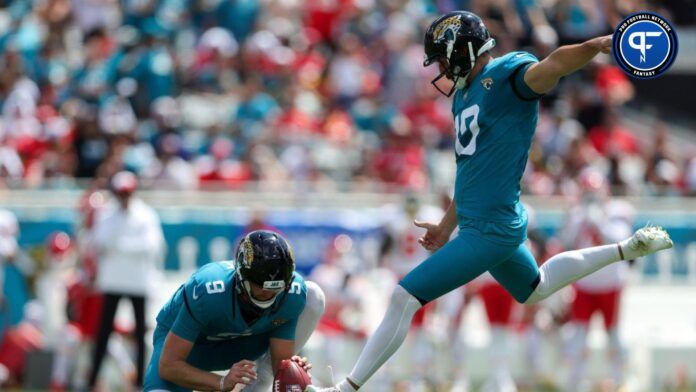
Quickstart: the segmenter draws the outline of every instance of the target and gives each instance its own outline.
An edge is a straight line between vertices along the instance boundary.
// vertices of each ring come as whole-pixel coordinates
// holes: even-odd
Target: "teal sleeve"
[[[186,340],[195,342],[203,326],[203,325],[200,315],[196,315],[195,309],[192,306],[192,302],[191,293],[196,289],[195,280],[191,278],[183,288],[181,294],[183,298],[182,304],[175,320],[171,328],[171,331],[178,336]]]
[[[290,320],[282,325],[276,328],[270,332],[270,337],[275,338],[289,340],[295,340],[295,334],[298,320],[299,319],[295,318]]]
[[[185,306],[182,306],[174,323],[171,328],[171,332],[179,337],[188,341],[195,342],[198,336],[202,326],[198,320],[197,321]]]
[[[525,52],[519,52],[511,57],[512,59],[508,65],[512,71],[509,78],[514,93],[519,99],[529,101],[536,100],[543,95],[535,92],[530,88],[524,80],[524,75],[530,66],[538,62],[537,58],[529,53]]]

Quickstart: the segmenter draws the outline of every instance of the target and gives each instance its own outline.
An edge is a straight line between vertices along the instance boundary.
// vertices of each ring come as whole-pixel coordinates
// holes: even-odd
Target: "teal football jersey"
[[[266,334],[270,337],[291,340],[295,340],[295,330],[298,319],[306,304],[307,290],[304,279],[295,272],[289,292],[277,296],[276,303],[251,325],[246,323],[241,313],[239,299],[234,290],[235,269],[233,261],[222,261],[207,264],[194,273],[175,293],[163,307],[157,317],[157,323],[182,338],[202,345],[234,339],[239,337]],[[278,305],[277,310],[271,311]]]
[[[538,60],[527,52],[513,52],[504,56],[492,59],[465,89],[458,90],[454,96],[452,110],[454,117],[456,134],[455,149],[457,166],[455,186],[455,199],[460,226],[467,226],[472,221],[479,222],[473,225],[480,226],[482,222],[492,222],[496,227],[479,228],[485,232],[492,230],[495,238],[505,242],[518,243],[526,238],[526,214],[520,202],[520,182],[527,160],[538,117],[538,95],[527,86],[523,79],[526,69]]]

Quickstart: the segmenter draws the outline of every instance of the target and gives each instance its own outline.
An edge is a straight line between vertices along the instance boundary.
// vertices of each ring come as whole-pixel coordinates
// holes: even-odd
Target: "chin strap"
[[[465,74],[458,77],[457,78],[454,84],[454,89],[460,90],[466,88],[467,84],[468,77],[471,73],[471,71],[470,71]]]
[[[247,294],[251,302],[256,306],[264,310],[270,308],[274,303],[277,298],[282,292],[280,292],[275,295],[270,299],[265,301],[258,300],[253,297],[249,281],[243,281],[242,283]]]

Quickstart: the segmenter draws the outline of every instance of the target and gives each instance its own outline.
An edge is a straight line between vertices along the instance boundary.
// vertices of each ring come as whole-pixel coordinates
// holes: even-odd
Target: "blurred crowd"
[[[315,186],[319,189],[367,189],[383,191],[448,189],[453,177],[451,103],[428,84],[436,71],[422,67],[422,33],[438,12],[466,8],[481,15],[499,44],[494,54],[523,48],[543,57],[559,45],[610,33],[623,16],[644,9],[657,11],[680,26],[696,23],[696,9],[690,1],[576,0],[164,0],[6,0],[0,2],[0,97],[2,116],[0,131],[0,181],[5,187],[73,187],[76,179],[92,178],[105,179],[125,168],[138,174],[144,186],[175,189],[260,187],[267,190]],[[656,119],[649,138],[640,137],[623,122],[622,107],[635,96],[632,82],[606,56],[564,81],[556,91],[544,98],[537,136],[523,186],[531,194],[562,194],[573,191],[578,173],[589,164],[598,168],[618,191],[633,194],[692,194],[696,192],[696,153],[668,149],[668,125]]]

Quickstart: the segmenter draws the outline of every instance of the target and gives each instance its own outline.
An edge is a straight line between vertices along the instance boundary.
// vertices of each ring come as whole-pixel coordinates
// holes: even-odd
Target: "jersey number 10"
[[[479,112],[479,106],[475,104],[461,111],[455,118],[455,126],[457,137],[455,145],[456,155],[472,155],[476,150],[476,139],[479,133],[479,126],[477,120]],[[467,125],[467,119],[473,117],[468,126]]]

